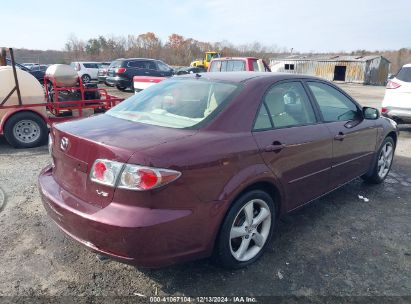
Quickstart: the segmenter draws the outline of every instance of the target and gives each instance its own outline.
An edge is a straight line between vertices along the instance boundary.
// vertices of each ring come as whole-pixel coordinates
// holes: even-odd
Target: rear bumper
[[[383,116],[390,118],[394,120],[399,123],[403,123],[410,124],[411,122],[411,108],[407,108],[391,107],[385,107],[387,110],[387,112],[383,113]]]
[[[131,80],[127,78],[115,76],[116,77],[107,76],[105,80],[109,85],[125,87],[130,87],[132,84]]]
[[[105,82],[107,77],[106,75],[102,76],[104,75],[99,75],[98,77],[98,81],[101,82]]]
[[[60,187],[53,177],[51,167],[46,167],[39,176],[39,189],[43,204],[48,214],[63,232],[75,240],[92,250],[129,264],[147,267],[160,267],[184,261],[208,256],[211,252],[215,234],[209,232],[218,231],[208,226],[206,235],[202,235],[195,228],[201,228],[204,232],[204,227],[199,223],[193,227],[193,223],[198,222],[198,213],[192,210],[153,209],[134,206],[128,206],[113,202],[103,208],[97,207],[79,199]]]

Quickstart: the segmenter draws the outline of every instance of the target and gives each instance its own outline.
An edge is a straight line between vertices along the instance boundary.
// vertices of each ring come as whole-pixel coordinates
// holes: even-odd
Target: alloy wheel
[[[271,223],[271,212],[266,202],[260,199],[253,199],[244,205],[240,211],[237,214],[230,230],[230,238],[229,243],[232,256],[237,260],[243,262],[249,261],[259,253],[266,243],[270,233]]]
[[[394,150],[392,145],[390,142],[386,142],[382,148],[380,154],[378,158],[378,176],[382,179],[384,179],[388,173],[393,159],[393,152]]]

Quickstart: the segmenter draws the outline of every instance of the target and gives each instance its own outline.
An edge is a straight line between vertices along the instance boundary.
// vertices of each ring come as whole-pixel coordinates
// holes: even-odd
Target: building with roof
[[[376,85],[385,85],[388,75],[390,67],[390,61],[382,56],[333,56],[315,55],[311,56],[294,55],[284,58],[272,58],[270,61],[271,72],[282,72],[315,76],[323,78],[330,81],[339,81],[353,83]]]

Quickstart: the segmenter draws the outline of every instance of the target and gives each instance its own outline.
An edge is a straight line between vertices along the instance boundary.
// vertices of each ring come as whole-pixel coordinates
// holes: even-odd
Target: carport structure
[[[284,58],[271,58],[270,63],[271,71],[276,72],[282,72],[315,76],[323,78],[330,81],[339,81],[353,83],[376,85],[385,85],[388,76],[390,65],[390,61],[384,57],[379,55],[361,56],[347,56],[333,55],[329,56],[321,55],[312,55],[308,56],[298,55],[294,55]]]

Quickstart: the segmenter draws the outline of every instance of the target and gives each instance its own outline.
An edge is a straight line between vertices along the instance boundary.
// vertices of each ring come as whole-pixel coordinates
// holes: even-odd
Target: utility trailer
[[[9,144],[17,148],[29,148],[42,145],[47,142],[48,134],[48,127],[57,122],[62,122],[88,116],[106,111],[125,99],[108,94],[105,89],[94,87],[83,83],[81,78],[77,76],[77,80],[74,85],[66,86],[58,86],[56,78],[46,75],[43,86],[33,82],[32,76],[17,69],[12,48],[6,49],[2,48],[0,56],[0,65],[6,61],[7,52],[9,53],[11,61],[11,67],[6,67],[0,66],[0,71],[7,81],[0,81],[0,93],[3,92],[0,96],[0,135],[3,135]],[[21,82],[26,81],[23,88]]]

